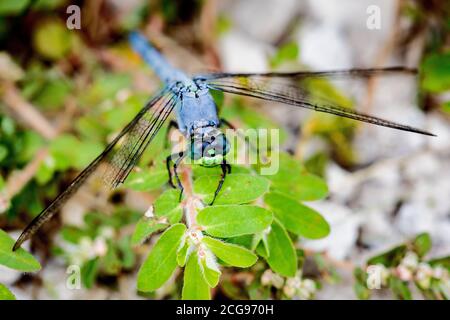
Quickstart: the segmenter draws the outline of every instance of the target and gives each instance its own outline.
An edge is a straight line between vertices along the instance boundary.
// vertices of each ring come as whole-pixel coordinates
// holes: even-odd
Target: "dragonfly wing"
[[[398,67],[391,68],[369,69],[358,69],[318,72],[270,73],[244,73],[240,74],[226,73],[217,73],[195,78],[205,82],[210,89],[215,90],[258,98],[266,100],[280,102],[317,111],[336,115],[360,121],[391,128],[428,135],[434,135],[426,131],[409,126],[400,124],[376,117],[357,112],[352,109],[341,106],[332,101],[320,96],[312,98],[311,90],[307,83],[311,80],[323,78],[335,79],[344,78],[367,78],[375,75],[398,74],[415,74],[417,70]]]
[[[167,93],[163,91],[150,100],[147,104],[104,150],[100,155],[89,164],[53,202],[36,217],[32,221],[23,231],[14,245],[13,250],[17,250],[23,242],[30,238],[43,224],[53,217],[56,212],[75,194],[86,181],[98,173],[103,172],[103,180],[111,187],[115,187],[124,181],[145,149],[156,135],[164,122],[170,114],[177,102],[177,97],[171,93]]]
[[[118,147],[108,158],[108,167],[103,176],[104,182],[111,187],[114,188],[123,183],[148,145],[156,135],[167,118],[171,113],[177,102],[178,97],[172,94],[161,97],[153,106],[150,113],[148,109],[141,111],[135,119],[127,134],[121,137],[117,143]]]

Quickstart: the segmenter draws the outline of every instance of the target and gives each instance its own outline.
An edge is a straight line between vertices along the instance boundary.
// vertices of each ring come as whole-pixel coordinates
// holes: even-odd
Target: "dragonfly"
[[[141,32],[136,31],[129,33],[129,42],[131,46],[152,69],[163,83],[163,87],[122,130],[100,155],[92,161],[50,205],[41,212],[23,231],[14,245],[13,250],[17,250],[23,242],[32,237],[42,225],[54,216],[59,210],[79,189],[92,176],[102,167],[104,172],[103,179],[107,186],[114,188],[123,183],[146,149],[174,111],[176,120],[171,120],[168,126],[168,131],[172,127],[177,128],[189,142],[185,150],[167,157],[167,167],[169,174],[169,184],[184,191],[177,170],[183,160],[187,157],[206,167],[220,166],[223,172],[217,186],[212,203],[221,189],[227,174],[231,172],[231,167],[225,159],[231,145],[220,128],[224,126],[233,127],[226,119],[219,118],[217,106],[210,92],[218,91],[261,99],[273,102],[279,102],[296,107],[304,108],[381,126],[431,136],[435,135],[426,131],[355,111],[327,100],[319,101],[311,99],[311,92],[305,82],[312,79],[367,78],[378,75],[391,74],[415,74],[417,70],[404,67],[395,67],[364,69],[354,69],[327,71],[272,72],[266,73],[210,73],[191,76],[172,66]],[[176,186],[172,181],[175,175]]]

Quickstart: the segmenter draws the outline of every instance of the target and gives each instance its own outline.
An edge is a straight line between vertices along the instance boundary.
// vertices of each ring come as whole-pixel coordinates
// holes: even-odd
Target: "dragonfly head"
[[[209,126],[195,129],[192,136],[190,147],[190,157],[198,164],[209,167],[220,165],[223,161],[225,156],[230,150],[228,141],[223,133],[215,127]]]

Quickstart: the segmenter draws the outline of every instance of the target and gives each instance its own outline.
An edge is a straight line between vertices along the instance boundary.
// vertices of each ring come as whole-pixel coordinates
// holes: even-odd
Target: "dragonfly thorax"
[[[190,150],[190,157],[198,164],[209,167],[219,165],[224,162],[224,157],[229,151],[229,144],[224,134],[214,126],[208,125],[210,126],[201,126],[194,128],[189,150]]]

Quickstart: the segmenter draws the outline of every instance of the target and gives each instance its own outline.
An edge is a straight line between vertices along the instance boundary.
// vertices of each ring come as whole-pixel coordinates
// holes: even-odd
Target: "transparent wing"
[[[172,111],[178,100],[178,96],[163,91],[154,97],[133,119],[106,148],[103,152],[86,167],[61,194],[28,225],[22,233],[14,245],[13,250],[17,250],[23,242],[27,240],[67,202],[79,189],[86,181],[98,174],[102,174],[104,182],[109,186],[114,188],[124,181],[146,148],[158,132],[160,128]]]
[[[368,69],[357,69],[317,72],[272,73],[214,73],[196,77],[197,80],[205,82],[210,89],[215,90],[258,98],[266,100],[280,102],[317,111],[336,115],[381,126],[433,136],[432,134],[423,130],[396,123],[376,117],[364,114],[339,105],[322,96],[312,98],[311,89],[308,85],[308,81],[323,78],[333,79],[346,78],[367,78],[375,75],[398,74],[415,74],[417,70],[400,67],[394,67],[390,68]]]

